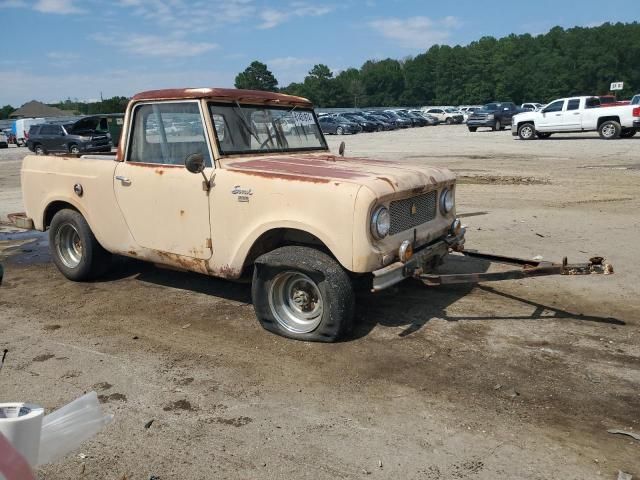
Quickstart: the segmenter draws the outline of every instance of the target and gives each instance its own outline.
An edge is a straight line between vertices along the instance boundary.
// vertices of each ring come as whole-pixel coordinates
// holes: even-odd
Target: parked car
[[[322,132],[326,134],[335,134],[339,135],[348,134],[356,134],[363,130],[360,126],[344,118],[327,115],[321,117],[318,119]]]
[[[600,101],[600,106],[605,107],[614,106],[627,105],[631,102],[623,100],[619,100],[613,95],[604,95],[598,97]]]
[[[362,113],[361,116],[367,120],[376,124],[378,128],[378,131],[385,130],[383,131],[393,130],[397,128],[391,121],[380,116],[373,115],[366,113]]]
[[[7,136],[5,134],[1,129],[0,131],[0,148],[8,148],[9,143],[8,140]]]
[[[16,144],[16,138],[11,128],[7,128],[2,130],[7,139],[8,144]]]
[[[63,124],[47,123],[34,125],[30,127],[27,143],[29,150],[39,155],[48,153],[61,152],[77,154],[91,152],[110,152],[113,146],[109,132],[98,130],[101,121],[100,117],[87,117],[72,123]]]
[[[417,115],[426,120],[428,126],[432,126],[437,125],[441,122],[435,117],[431,115],[429,115],[424,112],[420,110],[409,110],[409,114],[410,113],[414,115]]]
[[[406,119],[410,120],[412,122],[412,126],[419,127],[428,126],[429,122],[423,117],[412,113],[405,109],[396,109],[395,113]]]
[[[377,125],[377,123],[368,120],[363,117],[357,113],[353,112],[342,112],[336,114],[336,117],[345,119],[360,126],[362,129],[362,131],[369,132],[377,131],[383,129]]]
[[[511,125],[513,116],[518,113],[518,107],[512,102],[492,102],[485,105],[479,110],[470,115],[467,121],[468,130],[473,133],[480,127],[487,127],[495,131],[501,130],[505,127]]]
[[[392,111],[387,110],[385,111],[380,111],[377,113],[391,120],[396,124],[398,128],[408,128],[412,126],[413,122],[407,119],[400,116],[396,113]]]
[[[462,114],[452,109],[450,111],[446,111],[449,109],[441,108],[430,108],[425,110],[425,114],[426,113],[435,117],[442,123],[446,123],[447,125],[458,124],[462,123],[464,118]]]
[[[522,111],[539,111],[543,106],[543,104],[537,103],[523,103],[520,107]]]
[[[606,108],[600,108],[600,101],[598,97],[575,97],[555,100],[538,112],[526,112],[516,115],[513,119],[512,134],[523,140],[531,140],[537,137],[543,139],[560,132],[575,132],[598,131],[602,139],[630,138],[634,136],[640,127],[640,106],[628,105],[611,106]]]

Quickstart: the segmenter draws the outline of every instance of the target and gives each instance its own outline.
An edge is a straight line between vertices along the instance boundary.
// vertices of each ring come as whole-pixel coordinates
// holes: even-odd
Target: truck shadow
[[[406,337],[422,329],[433,319],[442,319],[448,321],[531,320],[536,321],[563,319],[618,325],[625,325],[624,321],[615,318],[576,314],[560,308],[535,302],[523,297],[502,292],[490,286],[469,284],[438,287],[427,287],[417,280],[407,280],[400,284],[378,293],[359,291],[356,297],[356,322],[352,333],[342,341],[347,342],[366,337],[377,326],[404,328],[397,336]],[[118,256],[110,273],[99,281],[115,281],[132,277],[141,282],[218,297],[248,305],[252,304],[250,284],[238,283],[189,272],[184,272],[160,268],[148,263]],[[508,314],[508,307],[503,309],[505,315],[458,315],[447,313],[451,306],[472,293],[476,289],[507,302],[518,302],[533,309],[531,314]],[[465,257],[450,256],[445,265],[439,269],[440,273],[466,273],[487,271],[491,264],[487,261]]]

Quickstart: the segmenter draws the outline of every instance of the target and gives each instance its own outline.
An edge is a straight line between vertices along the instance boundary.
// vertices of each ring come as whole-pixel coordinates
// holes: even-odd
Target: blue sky
[[[72,98],[91,100],[118,95],[129,96],[140,90],[169,87],[232,86],[235,75],[255,59],[265,62],[274,73],[282,86],[301,80],[315,63],[326,63],[336,72],[349,67],[360,67],[367,59],[402,58],[423,52],[434,44],[466,44],[485,35],[500,37],[512,33],[544,33],[554,26],[592,26],[607,22],[640,20],[640,0],[617,0],[610,9],[600,1],[537,0],[532,2],[462,0],[450,1],[408,0],[115,0],[0,0],[0,23],[4,47],[0,62],[0,106],[8,103],[16,106],[33,99],[50,102]]]

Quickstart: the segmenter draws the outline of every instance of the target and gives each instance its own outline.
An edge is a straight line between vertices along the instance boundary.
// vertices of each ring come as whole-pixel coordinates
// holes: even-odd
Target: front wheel
[[[502,130],[502,125],[500,121],[498,120],[496,120],[494,125],[492,129],[494,131],[498,131]]]
[[[34,147],[34,151],[36,155],[44,155],[46,154],[46,150],[44,148],[41,144],[36,144]]]
[[[535,138],[536,133],[534,125],[531,123],[524,123],[518,127],[518,135],[521,140],[531,140]]]
[[[53,261],[64,276],[73,281],[84,281],[96,278],[105,272],[109,266],[111,258],[111,254],[105,250],[96,239],[84,217],[76,210],[64,209],[57,212],[52,220],[49,232],[49,247]]]
[[[336,132],[337,135],[343,135],[344,133],[344,131],[342,127],[337,127]]]
[[[285,246],[263,255],[256,260],[252,284],[252,298],[256,315],[263,328],[281,336],[306,341],[333,342],[337,340],[351,329],[355,307],[353,288],[349,276],[335,260],[326,254],[313,248],[300,246]]]
[[[73,154],[80,154],[80,149],[77,144],[72,144],[69,148],[70,153]]]
[[[477,131],[477,127],[468,127],[469,132],[475,132]]]
[[[445,123],[448,125],[452,125],[453,123],[453,119],[449,117],[450,118],[447,118]]]
[[[621,131],[621,124],[613,120],[609,120],[602,123],[598,129],[599,134],[602,139],[609,140],[616,139],[620,137]]]

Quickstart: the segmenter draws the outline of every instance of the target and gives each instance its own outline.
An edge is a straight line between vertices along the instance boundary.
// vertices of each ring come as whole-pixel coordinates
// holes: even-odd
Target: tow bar
[[[479,252],[475,250],[463,250],[459,252],[466,256],[485,260],[496,263],[519,266],[521,268],[500,272],[473,273],[463,274],[424,274],[418,268],[413,275],[429,286],[472,283],[506,280],[521,279],[529,277],[556,275],[579,275],[602,274],[606,275],[614,273],[612,265],[604,263],[604,257],[592,257],[588,263],[568,264],[566,256],[561,263],[557,263],[517,258]]]

